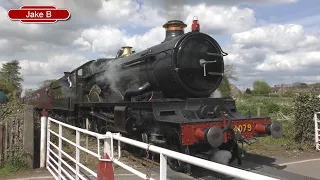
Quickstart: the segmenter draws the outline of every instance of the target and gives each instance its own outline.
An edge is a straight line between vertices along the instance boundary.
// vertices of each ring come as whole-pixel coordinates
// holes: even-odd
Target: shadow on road
[[[274,173],[274,172],[283,170],[283,169],[287,167],[288,166],[279,166],[275,164],[276,159],[264,156],[253,154],[245,154],[245,158],[242,161],[242,165],[238,165],[237,160],[233,162],[230,166],[241,169],[252,171],[261,174],[275,177],[279,176],[274,174],[280,174],[278,173]],[[218,179],[231,180],[238,179],[233,177],[227,176],[223,174],[207,170],[199,167],[193,166],[191,167],[192,171],[192,175],[191,176],[197,179],[200,178],[205,180]]]

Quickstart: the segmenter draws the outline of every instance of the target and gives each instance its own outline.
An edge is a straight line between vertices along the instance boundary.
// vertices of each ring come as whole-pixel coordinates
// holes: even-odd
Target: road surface
[[[256,155],[248,155],[243,163],[241,167],[244,169],[252,171],[260,174],[264,174],[273,177],[286,180],[315,180],[320,179],[320,158],[312,158],[295,160],[277,159],[270,158]],[[195,172],[192,177],[180,173],[176,173],[172,171],[168,167],[168,179],[175,180],[190,180],[188,179],[211,180],[223,179],[234,180],[238,178],[229,177],[219,174],[211,172],[205,171],[199,168],[195,169]],[[45,180],[50,180],[54,179],[46,169],[35,169],[35,170],[24,172],[12,177],[0,178],[6,180]],[[141,178],[119,167],[115,171],[115,179],[120,180],[140,180]],[[159,167],[153,167],[151,177],[159,180]],[[147,172],[145,168],[139,170],[144,173]],[[91,179],[95,179],[92,176]]]

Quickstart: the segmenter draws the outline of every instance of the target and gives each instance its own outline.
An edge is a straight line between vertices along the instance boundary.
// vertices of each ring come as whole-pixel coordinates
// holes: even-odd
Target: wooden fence
[[[15,121],[9,121],[3,122],[0,126],[0,140],[1,144],[0,153],[0,162],[2,163],[8,159],[17,155],[19,155],[17,153],[21,152],[20,149],[22,149],[23,129],[23,122],[18,120],[13,120]]]
[[[33,112],[33,108],[29,106],[25,106],[24,109],[23,116],[19,118],[19,117],[13,120],[8,121],[0,122],[0,165],[6,161],[14,157],[20,156],[26,158],[23,160],[27,161],[29,166],[33,167],[34,141],[34,132],[33,124],[34,126]]]

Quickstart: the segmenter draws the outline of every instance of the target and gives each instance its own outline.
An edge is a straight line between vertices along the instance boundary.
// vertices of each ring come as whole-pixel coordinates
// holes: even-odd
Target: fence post
[[[3,155],[3,125],[4,124],[0,123],[0,163],[1,165],[3,161],[3,157],[2,159]]]
[[[50,148],[50,131],[49,131],[51,123],[50,124],[50,120],[48,117],[47,128],[47,132],[46,130],[47,134],[47,151],[46,156],[47,154],[46,161],[49,162],[50,158],[49,159],[50,155],[50,150],[49,152]],[[47,162],[46,165],[47,169],[49,166],[49,165]]]
[[[89,130],[89,121],[87,117],[86,120],[86,130]],[[86,149],[88,149],[88,138],[89,138],[87,134],[86,136]],[[87,164],[88,160],[88,155],[86,152],[86,159],[85,161]],[[98,145],[100,143],[98,140]]]
[[[34,110],[32,106],[27,105],[25,106],[24,107],[24,113],[23,128],[22,133],[23,141],[23,145],[24,149],[27,153],[26,157],[25,155],[25,160],[26,160],[29,167],[33,168],[35,164],[39,164],[36,161],[34,145],[34,129],[36,128],[34,125]]]
[[[77,146],[76,148],[76,180],[79,180],[80,169],[79,165],[80,161],[80,150]],[[80,146],[80,132],[76,130],[76,145],[79,146]]]
[[[62,155],[61,150],[62,152],[62,141],[61,137],[63,137],[62,130],[62,126],[63,125],[59,124],[59,132],[58,130],[59,134],[59,140],[58,144],[59,148],[59,153],[58,151],[59,157],[61,159],[58,160],[59,168],[58,166],[59,176],[59,180],[60,180],[62,175],[61,170],[61,163]]]
[[[160,180],[164,180],[167,179],[167,157],[161,153],[160,154]]]
[[[113,159],[113,150],[110,148],[113,148],[113,143],[112,134],[111,132],[107,132],[106,135],[110,135],[108,137],[104,139],[104,155],[106,154],[111,158],[109,159]]]
[[[8,129],[8,123],[9,122],[5,121],[5,132],[4,147],[4,151],[3,149],[4,155],[4,161],[8,160],[7,159],[7,155],[8,145],[8,132],[9,134]]]
[[[9,158],[12,158],[13,156],[13,122],[11,121],[10,120],[8,128],[9,138],[9,147],[8,151],[9,150],[8,154]]]
[[[114,170],[112,165],[112,161],[108,162],[104,161],[99,161],[97,171],[97,180],[103,180],[107,179],[110,180],[114,180]],[[104,141],[104,145],[103,154],[101,158],[109,159],[113,159],[113,149],[110,148],[113,148],[113,143],[112,134],[111,132],[107,132],[106,135],[110,135],[105,138]],[[97,142],[100,143],[100,141]]]
[[[47,114],[44,110],[41,114],[42,115],[41,118],[41,132],[40,149],[40,168],[41,168],[45,167],[46,161],[46,156],[47,148],[46,150],[47,142],[47,136],[46,138],[47,132]]]

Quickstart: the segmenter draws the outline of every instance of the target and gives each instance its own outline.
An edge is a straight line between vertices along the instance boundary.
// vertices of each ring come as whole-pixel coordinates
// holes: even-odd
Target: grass
[[[81,150],[80,151],[80,163],[81,163],[90,169],[94,171],[96,171],[98,163],[99,162],[97,158]],[[73,158],[76,159],[76,147],[75,147],[67,142],[66,141],[62,141],[62,150]],[[63,136],[74,143],[76,143],[76,136],[74,131],[64,127],[62,128]],[[88,141],[88,149],[93,152],[97,154],[97,139],[93,137],[89,136]],[[80,133],[80,145],[85,148],[86,148],[86,136],[82,133]],[[58,145],[58,139],[55,135],[51,134],[50,139],[57,147]],[[57,133],[58,133],[58,125],[54,123],[52,123],[50,129]],[[102,151],[103,145],[102,140],[100,140],[100,152],[102,155]],[[62,158],[66,161],[71,162],[68,157],[62,155]],[[57,150],[53,148],[53,151],[57,154],[58,154]],[[84,169],[80,168],[83,172],[87,173]],[[114,168],[117,169],[116,165]]]
[[[9,160],[8,161],[3,163],[0,167],[0,177],[11,176],[24,171],[28,170],[28,169],[24,161],[17,157],[16,158]]]
[[[244,145],[244,151],[256,154],[268,156],[286,156],[286,154],[293,152],[301,153],[301,152],[309,150],[312,148],[314,149],[312,142],[307,142],[303,144],[296,143],[294,139],[295,129],[294,123],[295,121],[293,113],[293,98],[283,97],[269,97],[249,96],[248,95],[237,99],[237,107],[238,111],[242,114],[246,114],[250,111],[253,116],[257,115],[257,108],[260,107],[260,116],[267,116],[271,117],[271,121],[279,121],[282,125],[283,132],[282,134],[283,138],[275,139],[270,136],[264,137],[259,137],[257,142],[251,145]],[[285,116],[279,116],[279,114],[283,115]]]
[[[262,101],[268,100],[273,101],[276,103],[282,104],[283,103],[291,105],[293,105],[293,98],[291,97],[274,97],[260,96],[244,95],[240,97],[239,100],[249,101],[253,102]]]

